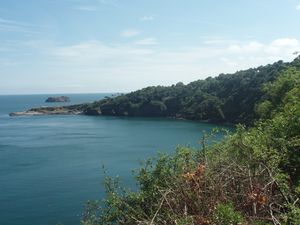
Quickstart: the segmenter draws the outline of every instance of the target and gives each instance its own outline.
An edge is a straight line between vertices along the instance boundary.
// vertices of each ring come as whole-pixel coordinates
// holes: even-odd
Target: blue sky
[[[225,1],[207,0],[70,0],[1,0],[0,8],[0,94],[74,93],[127,92],[151,85],[168,85],[181,81],[185,83],[226,72],[231,72],[273,62],[279,60],[289,61],[295,58],[294,52],[300,51],[300,0],[229,0]]]

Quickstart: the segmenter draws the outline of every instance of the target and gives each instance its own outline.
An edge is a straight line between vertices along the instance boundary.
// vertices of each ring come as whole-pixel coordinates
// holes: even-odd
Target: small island
[[[62,102],[70,102],[70,98],[66,96],[61,96],[57,97],[48,97],[45,102],[49,103]]]

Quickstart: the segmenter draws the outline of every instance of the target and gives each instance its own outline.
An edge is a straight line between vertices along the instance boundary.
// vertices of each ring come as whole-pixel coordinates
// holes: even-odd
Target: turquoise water
[[[132,169],[138,168],[140,161],[154,155],[158,152],[172,152],[177,144],[198,147],[198,142],[204,131],[211,131],[216,125],[197,122],[166,119],[144,118],[97,117],[87,116],[43,116],[21,117],[8,117],[9,112],[24,110],[32,107],[44,105],[53,105],[53,103],[43,103],[49,95],[29,95],[25,96],[0,96],[0,225],[53,225],[60,222],[66,225],[75,225],[80,223],[80,219],[85,203],[88,199],[100,199],[104,196],[102,184],[103,175],[102,166],[104,165],[111,176],[120,175],[124,183],[130,186],[135,186],[131,174]],[[103,97],[107,94],[71,94],[71,104],[94,101]]]

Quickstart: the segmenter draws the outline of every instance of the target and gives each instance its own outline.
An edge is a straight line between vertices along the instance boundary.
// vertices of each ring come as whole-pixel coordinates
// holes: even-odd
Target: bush
[[[235,225],[240,224],[244,222],[244,219],[241,213],[236,211],[235,210],[232,203],[222,204],[222,203],[218,205],[214,213],[213,217],[213,221],[215,224],[230,225]]]

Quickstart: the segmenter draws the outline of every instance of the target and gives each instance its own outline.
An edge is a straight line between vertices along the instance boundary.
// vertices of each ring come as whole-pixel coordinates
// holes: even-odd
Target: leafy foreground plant
[[[208,146],[207,139],[202,139],[202,147],[199,151],[184,147],[180,147],[173,155],[162,154],[155,160],[148,160],[138,172],[136,177],[139,188],[139,192],[132,192],[120,187],[118,179],[107,178],[105,184],[108,197],[101,202],[88,202],[82,222],[85,225],[116,224],[149,224],[172,224],[176,225],[203,224],[300,224],[300,218],[300,110],[300,80],[299,63],[285,72],[273,83],[265,87],[269,97],[256,108],[264,119],[256,123],[255,127],[247,129],[240,125],[235,134],[229,135],[220,143]]]

